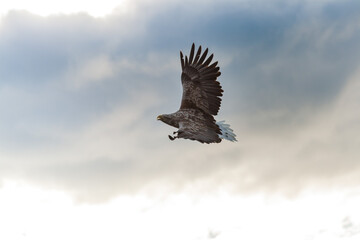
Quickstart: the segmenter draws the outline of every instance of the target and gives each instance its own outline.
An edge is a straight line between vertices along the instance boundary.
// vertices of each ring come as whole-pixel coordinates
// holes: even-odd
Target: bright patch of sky
[[[99,4],[99,1],[73,0],[54,1],[34,0],[15,0],[11,1],[4,1],[1,5],[0,13],[5,14],[11,10],[25,10],[35,14],[43,16],[47,16],[53,14],[71,14],[81,12],[85,12],[93,16],[98,17],[102,17],[106,15],[111,13],[115,8],[125,9],[124,0],[102,0]]]
[[[63,239],[86,239],[90,240],[103,239],[111,240],[120,239],[156,239],[160,240],[175,239],[239,239],[256,240],[260,239],[295,240],[311,239],[318,240],[324,239],[331,240],[342,238],[349,239],[356,239],[360,230],[360,218],[354,211],[358,206],[360,199],[360,188],[355,195],[354,190],[350,191],[346,190],[318,193],[309,191],[295,198],[269,197],[259,194],[245,196],[241,195],[235,196],[222,192],[200,196],[195,194],[171,194],[166,197],[147,197],[143,195],[118,197],[105,204],[92,205],[74,202],[64,193],[60,191],[51,191],[38,188],[31,185],[13,181],[5,181],[3,186],[0,190],[0,220],[1,228],[0,239],[28,239],[32,240]]]

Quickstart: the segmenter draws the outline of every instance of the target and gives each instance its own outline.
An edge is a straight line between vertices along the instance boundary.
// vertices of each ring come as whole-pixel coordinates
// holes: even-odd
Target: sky
[[[358,206],[360,199],[360,94],[360,3],[356,0],[290,0],[163,1],[134,0],[87,2],[81,0],[44,2],[39,0],[1,2],[0,19],[0,239],[17,240],[74,239],[150,239],[231,240],[235,239],[258,240],[268,239],[287,240],[352,240],[360,238],[360,212]],[[224,90],[221,109],[216,119],[228,122],[237,134],[238,143],[224,141],[219,144],[206,144],[180,139],[171,142],[168,137],[175,129],[155,119],[158,114],[175,112],[179,108],[182,92],[180,78],[181,71],[179,51],[189,54],[192,42],[214,53],[214,60],[219,62],[221,74],[219,80]]]

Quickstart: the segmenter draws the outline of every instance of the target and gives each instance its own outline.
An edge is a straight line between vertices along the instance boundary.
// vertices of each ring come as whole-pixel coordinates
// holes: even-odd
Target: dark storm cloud
[[[360,48],[357,42],[360,37],[356,23],[360,19],[354,15],[348,15],[341,20],[331,17],[349,7],[347,3],[345,6],[336,6],[331,12],[327,11],[328,6],[312,15],[307,10],[300,7],[293,8],[288,12],[277,14],[269,12],[252,23],[247,24],[249,31],[238,34],[244,36],[250,34],[249,45],[239,41],[239,46],[235,47],[236,57],[225,69],[229,73],[228,80],[238,88],[230,88],[233,94],[239,91],[238,103],[242,110],[249,111],[264,111],[278,109],[289,111],[288,117],[303,108],[313,107],[315,110],[334,100],[348,78],[354,71],[358,65],[359,61],[358,55]],[[355,4],[354,8],[360,8]]]
[[[147,37],[147,43],[154,49],[163,49],[169,46],[176,51],[176,46],[180,46],[184,50],[194,41],[214,49],[215,57],[222,63],[227,62],[225,66],[221,64],[223,86],[227,93],[224,98],[230,95],[235,96],[239,112],[245,112],[247,116],[253,114],[260,120],[256,112],[280,110],[285,113],[273,121],[284,124],[292,118],[301,118],[304,110],[312,107],[312,111],[318,111],[336,98],[350,76],[358,66],[360,49],[358,42],[360,37],[357,23],[360,17],[354,12],[360,8],[359,4],[352,1],[326,3],[321,7],[313,7],[309,4],[299,2],[291,4],[279,1],[270,7],[257,5],[249,7],[245,4],[234,3],[220,4],[208,11],[190,10],[183,6],[171,6],[165,11],[159,13],[147,23],[147,29],[151,29],[152,34]],[[232,104],[226,104],[224,110],[230,111]],[[269,121],[265,118],[261,125]],[[177,18],[170,18],[173,14]]]
[[[199,3],[191,5],[177,3],[139,4],[131,14],[113,14],[99,19],[85,14],[59,15],[40,17],[27,12],[13,11],[2,18],[0,28],[0,109],[1,115],[0,134],[0,173],[5,178],[22,177],[45,185],[67,189],[81,198],[106,199],[120,193],[135,192],[147,186],[168,185],[179,190],[190,183],[205,189],[222,184],[241,190],[300,188],[312,182],[325,182],[330,178],[336,180],[351,172],[355,175],[360,167],[354,159],[358,158],[357,142],[353,131],[360,128],[357,122],[359,116],[354,113],[359,105],[353,90],[357,88],[356,73],[360,60],[359,2],[348,1],[313,4],[300,1],[291,3],[280,1],[265,4],[260,1],[255,4],[226,1],[221,4],[212,2],[205,6]],[[181,96],[179,50],[188,52],[192,42],[208,47],[220,64],[222,74],[220,80],[225,91],[219,121],[224,115],[238,135],[241,143],[204,146],[193,142],[178,141],[170,144],[165,136],[173,130],[154,121],[157,114],[174,111],[178,108]]]

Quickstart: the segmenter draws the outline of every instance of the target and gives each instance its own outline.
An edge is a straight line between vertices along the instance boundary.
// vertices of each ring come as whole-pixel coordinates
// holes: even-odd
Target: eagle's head
[[[168,123],[168,120],[170,120],[169,116],[166,114],[162,114],[158,116],[157,115],[157,120],[160,120],[165,123]]]
[[[178,128],[179,126],[178,122],[173,118],[172,114],[162,114],[158,116],[157,115],[157,120],[161,120],[163,122],[167,124]]]

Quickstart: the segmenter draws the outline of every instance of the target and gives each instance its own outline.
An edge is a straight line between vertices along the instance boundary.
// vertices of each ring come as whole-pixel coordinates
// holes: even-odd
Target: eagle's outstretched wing
[[[222,89],[219,82],[215,79],[221,74],[217,66],[217,62],[211,63],[213,57],[213,53],[206,59],[208,51],[207,48],[201,56],[201,45],[194,56],[195,46],[193,43],[189,58],[186,55],[184,60],[182,52],[180,52],[182,71],[181,79],[182,81],[183,91],[182,100],[180,108],[181,109],[197,108],[202,110],[206,113],[212,115],[217,115],[221,103]]]

